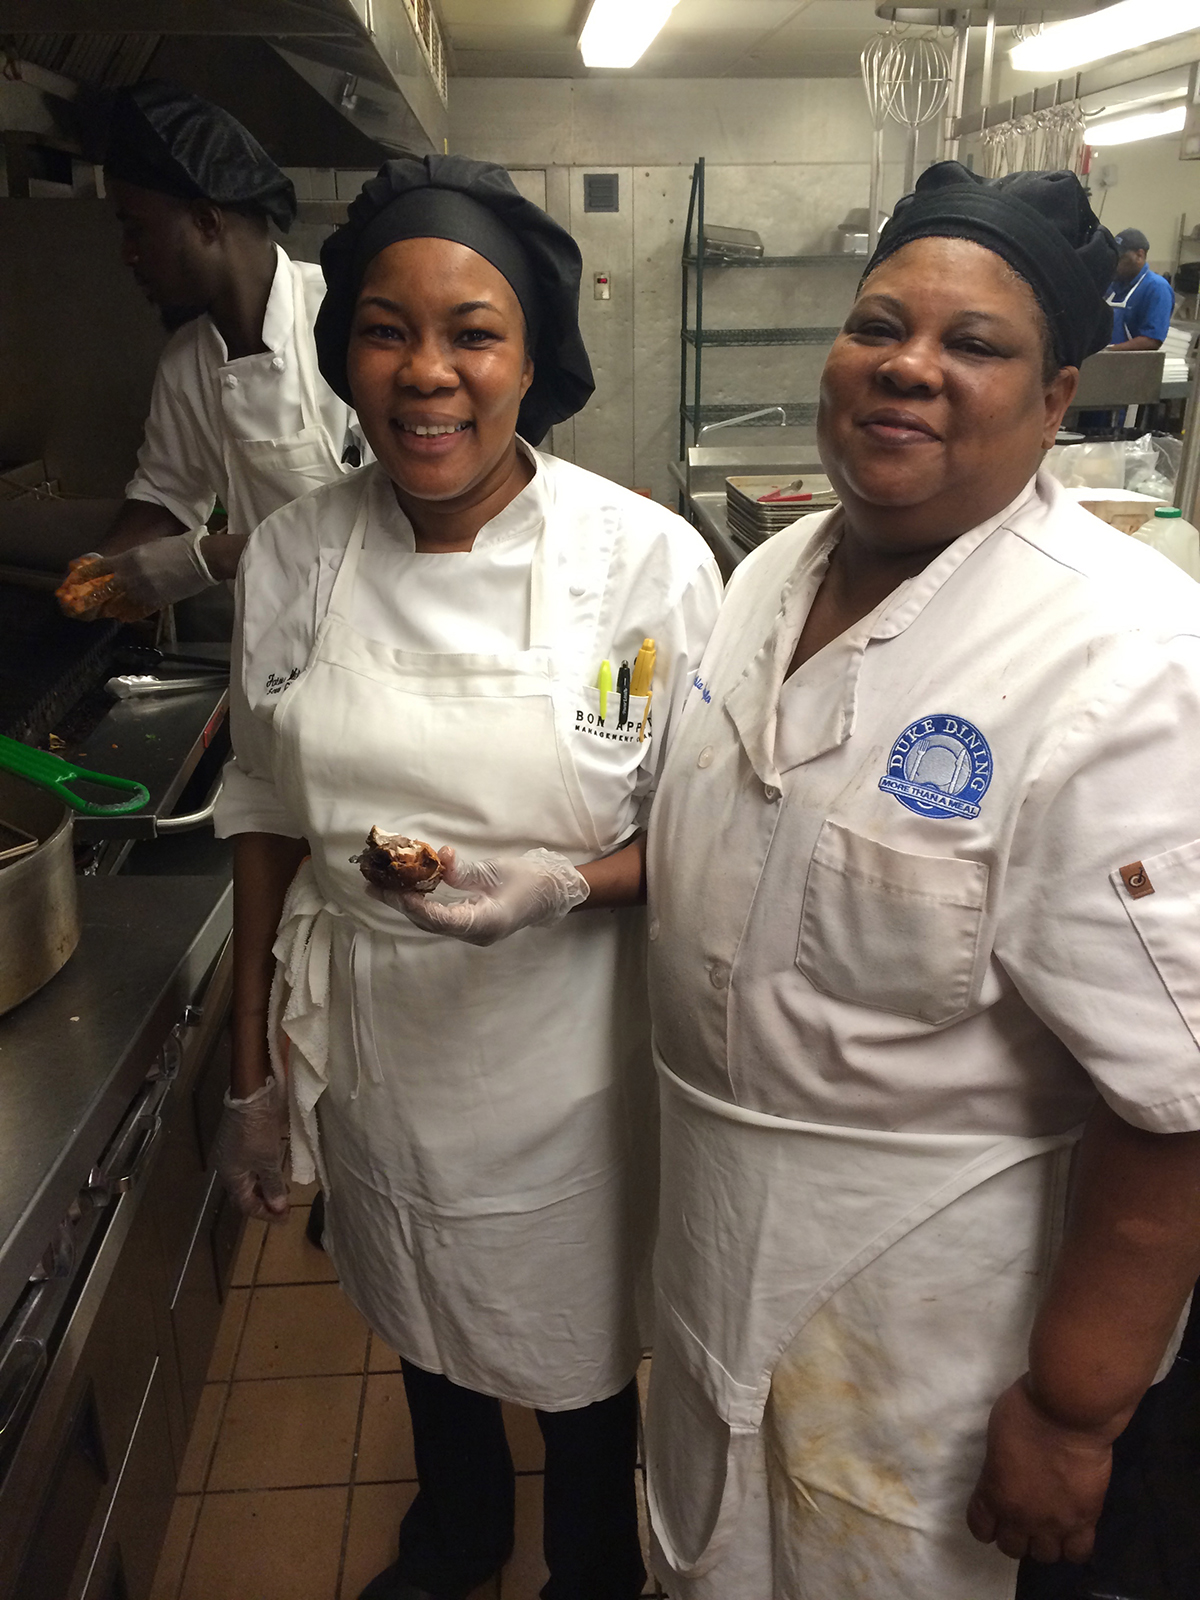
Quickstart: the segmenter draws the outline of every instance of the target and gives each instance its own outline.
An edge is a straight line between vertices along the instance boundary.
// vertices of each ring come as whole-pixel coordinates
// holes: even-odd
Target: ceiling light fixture
[[[579,46],[585,65],[595,68],[629,68],[637,62],[665,24],[678,0],[594,0],[579,40]]]
[[[1084,142],[1094,147],[1122,144],[1182,131],[1187,112],[1185,106],[1177,106],[1158,112],[1137,114],[1087,128]]]
[[[1195,29],[1200,28],[1200,0],[1120,0],[1106,9],[1047,26],[1040,34],[1023,40],[1010,51],[1010,61],[1015,71],[1060,74],[1101,59]]]

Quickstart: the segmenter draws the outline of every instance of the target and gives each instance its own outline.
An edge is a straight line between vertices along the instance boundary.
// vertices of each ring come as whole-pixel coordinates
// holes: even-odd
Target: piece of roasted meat
[[[94,614],[99,607],[116,595],[116,589],[111,572],[102,572],[98,575],[89,575],[89,571],[94,571],[94,563],[85,563],[78,560],[73,562],[65,580],[56,591],[56,596],[67,615],[77,618],[85,618]]]
[[[383,890],[404,890],[427,894],[441,881],[443,868],[437,854],[429,844],[397,834],[387,834],[372,826],[362,853],[350,859],[357,862],[364,878],[373,885]]]

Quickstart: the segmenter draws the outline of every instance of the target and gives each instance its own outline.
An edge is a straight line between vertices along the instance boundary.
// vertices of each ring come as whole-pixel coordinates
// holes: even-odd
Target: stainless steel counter
[[[694,522],[713,552],[723,577],[727,581],[736,566],[748,552],[731,537],[728,524],[726,492],[695,492],[688,498]]]
[[[74,956],[46,987],[0,1021],[0,1324],[5,1320],[62,1216],[88,1178],[91,1167],[116,1130],[168,1029],[179,1019],[223,945],[232,923],[232,894],[228,876],[176,878],[117,876],[79,880],[83,934]]]

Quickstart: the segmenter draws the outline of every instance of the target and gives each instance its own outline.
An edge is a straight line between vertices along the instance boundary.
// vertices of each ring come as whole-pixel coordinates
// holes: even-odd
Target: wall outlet
[[[594,277],[594,299],[606,301],[611,299],[611,278],[608,272],[595,272]]]

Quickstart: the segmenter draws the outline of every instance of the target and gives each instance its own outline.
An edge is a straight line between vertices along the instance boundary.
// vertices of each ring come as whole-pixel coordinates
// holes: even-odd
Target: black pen
[[[623,660],[618,673],[617,684],[619,695],[619,709],[618,728],[624,727],[628,721],[631,675],[628,660]]]

